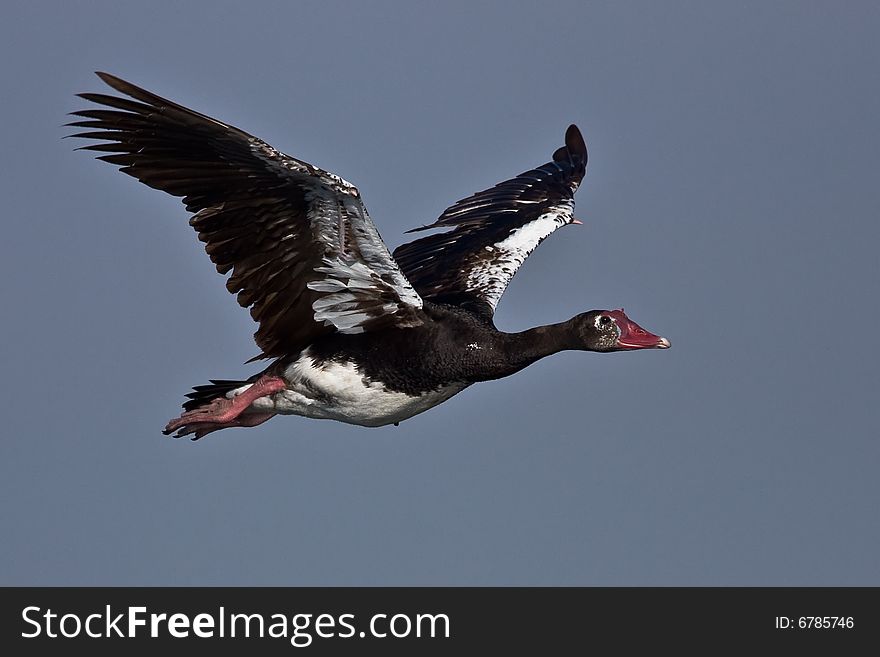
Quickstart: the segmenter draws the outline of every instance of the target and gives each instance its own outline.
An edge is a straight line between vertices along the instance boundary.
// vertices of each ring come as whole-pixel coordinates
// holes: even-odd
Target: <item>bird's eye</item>
[[[604,325],[608,325],[611,321],[611,318],[608,316],[601,316],[599,322],[600,320],[600,324]]]

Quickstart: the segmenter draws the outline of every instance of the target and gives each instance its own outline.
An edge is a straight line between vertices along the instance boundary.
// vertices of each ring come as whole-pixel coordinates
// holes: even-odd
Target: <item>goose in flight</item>
[[[389,252],[368,214],[356,187],[338,176],[283,153],[250,134],[165,99],[114,76],[98,72],[98,76],[120,95],[85,93],[78,96],[97,106],[74,113],[75,137],[98,141],[81,148],[102,153],[99,157],[147,185],[183,199],[191,224],[220,274],[230,274],[225,285],[259,325],[254,338],[269,366],[246,380],[216,380],[193,389],[181,415],[168,423],[163,433],[198,438],[223,428],[256,426],[281,413],[374,427],[398,423],[443,402],[474,383],[506,377],[547,356],[567,349],[606,352],[670,347],[670,342],[643,329],[620,309],[586,311],[562,322],[515,333],[500,332],[492,322],[496,305],[517,269],[538,244],[561,226],[580,223],[573,215],[574,194],[585,173],[588,152],[580,131],[572,124],[565,133],[565,144],[554,152],[551,161],[451,205],[433,224],[414,229],[435,231]]]

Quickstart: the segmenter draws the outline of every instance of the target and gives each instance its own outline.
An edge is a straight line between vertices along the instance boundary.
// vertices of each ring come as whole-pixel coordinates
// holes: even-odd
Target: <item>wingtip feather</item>
[[[583,158],[585,163],[588,157],[586,144],[581,132],[576,124],[571,124],[567,129],[565,135],[565,141],[566,147],[573,156],[578,156]]]
[[[413,233],[422,231],[430,229],[434,227],[436,227],[432,224],[426,224],[428,225],[424,225],[416,227],[412,229],[405,231],[405,234]]]
[[[101,71],[95,71],[95,74],[104,82],[110,86],[114,88],[118,88],[117,85],[124,84],[124,81],[117,77],[111,74]]]

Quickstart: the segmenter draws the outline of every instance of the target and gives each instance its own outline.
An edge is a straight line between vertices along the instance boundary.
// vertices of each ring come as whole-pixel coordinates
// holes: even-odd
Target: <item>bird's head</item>
[[[667,339],[654,334],[647,331],[626,316],[622,308],[615,310],[594,310],[578,315],[575,319],[575,325],[584,349],[592,351],[606,352],[654,348],[665,349],[672,346]]]

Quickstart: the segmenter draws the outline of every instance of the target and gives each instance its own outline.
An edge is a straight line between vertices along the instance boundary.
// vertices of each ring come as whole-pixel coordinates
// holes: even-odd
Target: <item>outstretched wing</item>
[[[440,228],[454,228],[447,232],[431,235],[400,246],[394,252],[394,257],[412,285],[425,300],[466,306],[492,316],[502,294],[519,267],[540,242],[561,226],[575,222],[573,196],[585,173],[587,158],[586,145],[577,127],[572,125],[566,130],[565,145],[553,153],[553,161],[459,201],[447,209],[435,223],[408,232]]]
[[[67,125],[88,130],[70,136],[104,141],[82,148],[107,154],[99,157],[148,185],[182,198],[187,210],[195,214],[189,219],[219,273],[232,274],[226,285],[260,325],[254,337],[265,357],[287,355],[326,331],[356,333],[394,324],[404,326],[416,325],[422,301],[400,270],[369,217],[356,188],[339,177],[276,150],[264,142],[240,130],[162,98],[107,73],[97,73],[104,82],[129,98],[100,94],[79,94],[83,99],[105,107],[72,113],[82,119]]]

